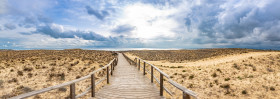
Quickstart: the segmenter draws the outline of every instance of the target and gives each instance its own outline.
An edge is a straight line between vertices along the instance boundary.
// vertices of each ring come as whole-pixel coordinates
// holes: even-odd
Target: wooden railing
[[[160,96],[163,96],[163,90],[165,90],[168,94],[172,96],[173,95],[171,91],[169,91],[165,86],[164,88],[163,82],[164,84],[163,80],[165,76],[167,78],[167,82],[169,83],[178,89],[182,91],[183,95],[182,98],[185,99],[190,99],[191,97],[191,96],[197,99],[197,95],[196,93],[192,91],[187,89],[181,85],[172,80],[169,76],[170,75],[168,75],[152,64],[149,63],[144,60],[137,57],[133,60],[128,57],[124,54],[123,54],[126,59],[127,59],[130,64],[133,64],[137,66],[140,71],[140,66],[143,70],[143,75],[147,74],[146,73],[146,72],[150,74],[151,75],[150,79],[151,77],[151,82],[152,84],[155,78],[155,81],[159,84],[160,90]],[[154,69],[160,73],[160,78],[158,81],[158,79],[154,74]],[[146,65],[149,65],[151,69],[150,70],[149,72],[146,68]],[[141,67],[141,63],[140,65],[141,60],[143,63],[143,67]]]
[[[85,76],[78,79],[77,79],[67,82],[57,85],[41,89],[42,90],[38,90],[23,94],[10,98],[11,99],[21,99],[33,96],[56,89],[61,88],[66,86],[70,86],[70,99],[73,99],[81,97],[85,95],[90,91],[91,91],[91,97],[95,97],[95,86],[102,82],[106,79],[107,79],[107,84],[109,84],[109,76],[114,74],[113,73],[114,68],[117,64],[118,59],[116,58],[115,58],[108,63],[108,64],[101,68],[92,72]],[[75,94],[75,83],[82,81],[89,78],[91,78],[91,86],[87,87],[85,91],[78,95]],[[95,73],[96,73],[102,70],[105,70],[106,68],[107,75],[106,73],[106,77],[104,77],[98,81],[96,83],[95,78]]]

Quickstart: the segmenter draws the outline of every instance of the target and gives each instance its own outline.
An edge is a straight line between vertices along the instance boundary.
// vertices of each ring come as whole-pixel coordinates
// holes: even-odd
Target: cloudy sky
[[[186,49],[199,48],[248,48],[271,49],[280,49],[280,0],[0,0],[0,49],[65,49],[72,48],[95,49],[110,49],[133,48],[177,49],[186,48]]]

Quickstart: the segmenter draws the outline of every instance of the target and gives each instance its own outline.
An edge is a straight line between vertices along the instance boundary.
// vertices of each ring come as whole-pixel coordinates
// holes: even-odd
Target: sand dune
[[[246,99],[250,98],[255,99],[255,98],[266,99],[279,98],[280,92],[280,52],[249,52],[247,53],[237,54],[217,56],[213,57],[205,58],[201,60],[189,62],[181,62],[172,63],[166,60],[162,61],[148,61],[155,65],[165,72],[170,75],[172,79],[181,84],[187,88],[192,90],[199,94],[199,98],[204,99],[226,99],[224,98],[233,99],[239,98]],[[175,98],[181,98],[181,92],[177,90],[169,85],[166,85],[176,94]],[[131,58],[135,57],[132,52],[126,54]]]

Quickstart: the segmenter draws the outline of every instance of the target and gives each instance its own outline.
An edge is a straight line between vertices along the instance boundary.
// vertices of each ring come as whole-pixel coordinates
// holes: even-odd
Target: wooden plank
[[[70,85],[70,99],[75,99],[76,98],[75,95],[75,83],[74,83]]]
[[[94,97],[95,97],[95,75],[93,73],[91,76],[91,87],[92,85],[91,92],[91,96]]]

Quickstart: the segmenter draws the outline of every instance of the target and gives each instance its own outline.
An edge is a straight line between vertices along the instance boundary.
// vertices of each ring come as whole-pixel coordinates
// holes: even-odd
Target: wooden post
[[[160,96],[163,96],[163,74],[160,73]]]
[[[111,75],[113,75],[113,64],[111,64]]]
[[[139,58],[138,67],[139,65],[138,70],[140,70],[140,60]]]
[[[183,92],[183,99],[191,99],[189,95]]]
[[[137,58],[134,59],[135,63],[136,68],[137,66]]]
[[[116,66],[115,61],[117,60],[114,60],[113,64],[114,62],[113,67],[113,71],[115,66]]]
[[[91,89],[91,93],[92,97],[95,97],[95,77],[93,73],[91,76],[91,84],[92,88]]]
[[[153,67],[151,65],[151,83],[153,83]]]
[[[145,63],[146,65],[145,61],[144,63],[143,67],[144,65],[143,70],[143,75],[145,75]]]
[[[70,99],[75,99],[75,83],[74,83],[70,85]]]
[[[109,84],[109,65],[107,68],[107,84]]]

